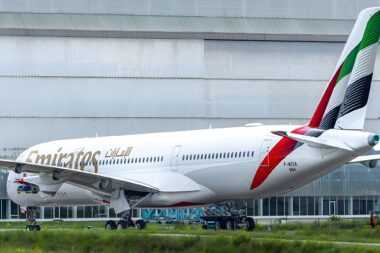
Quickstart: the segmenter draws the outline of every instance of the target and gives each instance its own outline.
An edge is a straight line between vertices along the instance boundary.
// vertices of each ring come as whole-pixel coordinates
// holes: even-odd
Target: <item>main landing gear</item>
[[[208,207],[205,211],[205,215],[200,218],[203,220],[203,229],[226,230],[244,229],[250,231],[252,231],[255,227],[255,223],[253,218],[246,216],[245,211],[245,206],[239,210],[235,207],[236,203],[229,203],[220,205],[215,205]]]
[[[29,224],[26,227],[26,231],[40,231],[41,229],[40,225],[37,224],[36,217],[37,212],[38,208],[34,207],[27,207],[25,211],[26,214],[28,219]]]
[[[122,216],[122,217],[117,223],[113,220],[108,220],[105,225],[105,230],[113,230],[118,229],[116,230],[121,230],[129,228],[134,228],[140,230],[140,229],[144,229],[146,228],[146,224],[144,220],[140,219],[133,221],[131,218],[129,211],[125,211]]]
[[[249,217],[242,216],[236,217],[238,216],[202,216],[201,218],[203,219],[204,223],[202,227],[204,229],[225,230],[227,230],[244,229],[248,231],[252,231],[255,227],[255,223],[253,218]]]

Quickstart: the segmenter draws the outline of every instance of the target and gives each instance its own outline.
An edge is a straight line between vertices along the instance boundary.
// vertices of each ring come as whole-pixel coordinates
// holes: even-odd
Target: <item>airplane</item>
[[[117,214],[122,214],[121,221],[108,220],[105,225],[106,229],[123,229],[131,225],[144,229],[145,223],[141,220],[134,222],[126,215],[131,208],[166,208],[200,206],[234,200],[254,199],[280,195],[306,184],[347,163],[361,163],[373,166],[373,161],[380,159],[380,155],[362,156],[379,142],[379,135],[363,131],[367,105],[380,33],[380,7],[364,9],[359,15],[326,88],[309,122],[304,125],[273,125],[251,124],[241,127],[103,137],[51,141],[33,146],[23,152],[15,161],[0,159],[0,167],[10,171],[7,183],[7,191],[9,198],[21,206],[35,208],[41,206],[97,203],[110,205]],[[253,227],[253,219],[247,216],[244,221],[249,229]],[[33,186],[34,193],[26,194],[18,190]]]

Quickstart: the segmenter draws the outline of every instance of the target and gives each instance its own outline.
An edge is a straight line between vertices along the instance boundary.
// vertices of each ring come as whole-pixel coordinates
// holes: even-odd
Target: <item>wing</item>
[[[158,188],[140,181],[132,179],[123,179],[105,175],[97,174],[79,170],[75,170],[62,167],[46,165],[42,165],[23,162],[19,162],[8,160],[4,160],[0,159],[0,167],[5,169],[14,171],[17,173],[25,172],[38,174],[51,175],[49,179],[54,178],[57,183],[62,183],[66,182],[86,189],[110,196],[115,189],[123,189],[138,192],[150,193],[159,192]]]

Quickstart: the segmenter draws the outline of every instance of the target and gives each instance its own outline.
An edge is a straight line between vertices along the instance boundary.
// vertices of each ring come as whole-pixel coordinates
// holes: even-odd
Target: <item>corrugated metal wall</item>
[[[226,17],[266,17],[303,18],[314,19],[318,18],[333,19],[350,19],[355,18],[361,9],[372,6],[376,6],[380,4],[379,0],[342,0],[334,1],[326,0],[322,1],[306,0],[241,0],[230,1],[226,0],[151,0],[76,0],[72,1],[52,0],[39,1],[21,0],[0,0],[0,11],[7,12],[33,12],[42,13],[46,12],[63,13],[84,13],[146,15],[175,16],[200,16],[217,17],[221,16]]]
[[[0,37],[0,84],[2,94],[7,94],[0,101],[0,118],[2,122],[0,134],[0,148],[14,142],[14,135],[8,134],[7,127],[16,120],[24,123],[12,130],[22,140],[26,140],[22,147],[34,144],[42,140],[80,136],[71,132],[83,134],[99,128],[100,120],[105,117],[111,131],[102,131],[111,135],[113,130],[117,134],[202,128],[221,121],[229,123],[216,126],[239,125],[253,121],[276,123],[305,123],[311,115],[335,66],[343,45],[343,43],[299,42],[224,41],[141,39],[121,39],[30,37]],[[380,94],[379,80],[380,66],[377,63],[374,77],[375,81],[369,104],[367,130],[378,131],[380,109],[376,104],[376,99]],[[43,128],[30,137],[31,125],[36,129]],[[123,128],[117,123],[120,119],[125,121]],[[130,128],[126,124],[131,121],[136,122]],[[148,127],[143,125],[149,119]],[[188,119],[198,122],[192,124]],[[170,122],[165,128],[162,124]]]
[[[0,64],[0,76],[22,76],[101,77],[128,77],[151,78],[200,78],[223,79],[258,79],[315,80],[328,80],[334,68],[344,43],[247,41],[188,40],[170,39],[121,39],[38,37],[23,37],[0,37],[0,53],[2,57]],[[379,80],[380,66],[376,66],[374,79]]]

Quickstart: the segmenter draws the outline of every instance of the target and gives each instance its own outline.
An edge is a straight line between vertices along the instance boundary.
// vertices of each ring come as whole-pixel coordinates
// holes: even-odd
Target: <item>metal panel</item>
[[[87,13],[110,14],[151,15],[174,16],[208,16],[239,17],[271,17],[294,18],[327,19],[354,19],[362,8],[379,5],[379,0],[367,0],[333,1],[325,0],[321,1],[305,0],[238,0],[234,1],[222,0],[178,0],[174,1],[168,0],[144,0],[140,1],[130,0],[78,0],[72,1],[52,0],[46,1],[40,0],[32,2],[28,0],[2,0],[0,3],[0,11],[5,12],[34,12],[39,13],[43,12],[54,13]]]
[[[122,77],[126,76],[133,77],[201,77],[203,68],[203,40],[158,40],[136,39],[99,39],[36,37],[0,37],[0,54],[2,58],[0,65],[0,75],[27,76],[75,76]]]
[[[212,38],[213,34],[217,34],[220,38],[233,39],[238,34],[241,39],[246,39],[255,38],[261,40],[269,40],[277,38],[269,35],[289,35],[288,41],[292,38],[309,38],[309,40],[323,41],[327,38],[341,35],[345,38],[351,30],[354,23],[354,20],[322,20],[300,19],[288,19],[280,18],[272,19],[262,18],[248,19],[244,18],[200,17],[138,16],[104,15],[58,14],[5,13],[0,14],[0,34],[5,35],[8,33],[16,35],[22,35],[67,36],[74,35],[77,37],[113,37],[144,36],[161,36],[160,32],[165,33],[169,33],[165,36],[180,36],[184,38],[194,39],[201,35],[205,38]]]
[[[225,118],[248,119],[252,118],[265,119],[308,119],[312,114],[326,85],[327,81],[281,80],[213,80],[191,79],[129,79],[115,78],[13,78],[5,77],[0,79],[1,94],[6,94],[0,101],[0,115],[6,117],[110,117],[199,118]],[[380,110],[375,99],[380,96],[380,81],[374,81],[372,93],[369,101],[367,118],[378,119]]]
[[[0,53],[2,57],[0,64],[0,76],[54,76],[85,77],[139,77],[192,78],[265,79],[328,80],[334,68],[343,46],[341,43],[293,42],[231,41],[225,41],[137,39],[57,38],[23,37],[0,37]],[[374,79],[379,80],[380,66],[378,63],[375,67]],[[376,56],[380,59],[380,50]]]
[[[345,43],[296,42],[278,42],[256,41],[205,41],[205,75],[209,78],[226,78],[249,79],[278,79],[301,80],[329,80],[335,67]],[[376,64],[374,76],[374,80],[380,80],[380,64]],[[377,61],[380,62],[380,49],[377,54]]]

